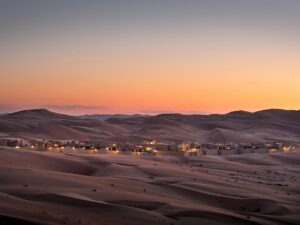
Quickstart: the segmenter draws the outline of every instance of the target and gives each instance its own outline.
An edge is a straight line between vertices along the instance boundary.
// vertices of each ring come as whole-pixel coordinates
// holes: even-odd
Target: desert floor
[[[211,224],[300,224],[300,153],[250,154],[225,156],[185,157],[161,156],[141,156],[111,155],[65,154],[27,151],[8,148],[0,148],[0,224],[23,224],[27,225],[40,224],[66,224],[97,225],[108,224],[115,225],[172,224],[176,225]]]

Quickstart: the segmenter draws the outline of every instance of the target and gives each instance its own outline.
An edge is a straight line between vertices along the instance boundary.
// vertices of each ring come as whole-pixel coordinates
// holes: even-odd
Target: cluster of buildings
[[[296,150],[297,146],[280,143],[276,142],[270,143],[203,143],[199,144],[195,143],[182,143],[179,147],[180,150],[186,152],[186,155],[192,155],[196,156],[203,155],[227,155],[234,154],[257,153],[263,153],[286,152],[290,152]]]
[[[11,138],[5,137],[7,138],[0,138],[0,146],[14,147],[18,148],[21,147],[25,147],[25,148],[29,146],[29,142],[25,140],[18,138]]]
[[[2,146],[15,147],[19,145],[19,144],[18,140],[12,139],[0,139],[0,146]]]
[[[114,143],[108,144],[104,144],[94,141],[59,140],[36,140],[29,143],[25,141],[27,140],[6,138],[7,139],[0,139],[0,146],[5,146],[42,151],[66,152],[83,153],[110,153],[114,154],[119,153],[147,154],[162,155],[195,156],[208,155],[224,155],[233,154],[256,153],[263,153],[286,152],[293,151],[300,146],[293,146],[277,142],[265,143],[196,143],[192,142],[186,143],[179,143],[166,141],[150,140],[145,141],[137,145],[131,144]]]

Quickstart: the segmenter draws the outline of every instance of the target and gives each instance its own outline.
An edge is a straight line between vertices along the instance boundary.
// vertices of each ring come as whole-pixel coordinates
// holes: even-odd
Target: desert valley
[[[67,0],[0,0],[0,225],[232,225],[300,225],[300,219],[300,0]]]

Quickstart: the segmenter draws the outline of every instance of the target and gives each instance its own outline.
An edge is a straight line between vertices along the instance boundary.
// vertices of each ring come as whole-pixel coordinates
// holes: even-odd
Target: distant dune
[[[147,139],[157,139],[179,141],[220,142],[252,142],[279,141],[300,143],[300,111],[292,110],[283,110],[275,109],[260,111],[253,113],[242,111],[237,111],[226,114],[198,115],[164,114],[154,116],[134,115],[103,115],[81,116],[79,117],[55,113],[44,109],[35,109],[20,111],[15,113],[0,115],[0,134],[15,137],[65,139],[90,140],[97,140],[105,142],[115,141],[116,142],[137,142]]]

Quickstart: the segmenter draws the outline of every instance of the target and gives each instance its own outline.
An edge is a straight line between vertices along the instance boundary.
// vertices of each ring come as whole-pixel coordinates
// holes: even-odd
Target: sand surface
[[[218,225],[223,224],[300,224],[300,174],[300,153],[278,154],[252,154],[225,156],[190,157],[156,156],[95,155],[73,154],[65,155],[61,154],[18,150],[9,148],[0,148],[0,224],[23,224],[27,225],[40,224],[67,224],[98,225],[102,224],[113,225],[126,224],[130,225],[157,224],[179,225],[208,224]]]

